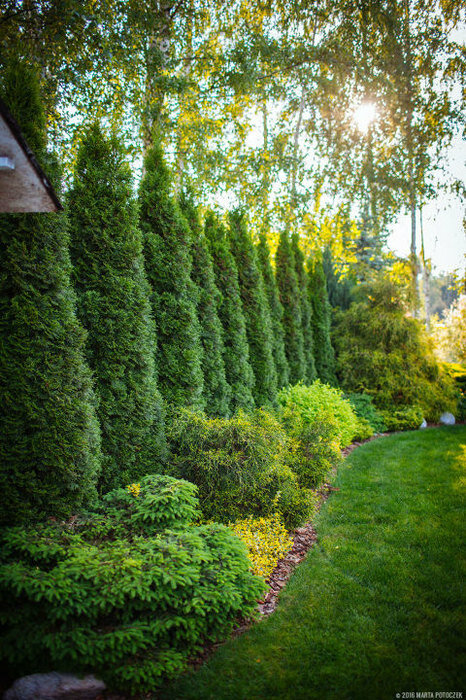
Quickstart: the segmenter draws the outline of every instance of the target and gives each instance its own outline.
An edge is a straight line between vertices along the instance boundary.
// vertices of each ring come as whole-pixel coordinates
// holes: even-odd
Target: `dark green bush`
[[[373,432],[384,432],[386,428],[382,415],[374,406],[372,397],[370,395],[362,393],[350,393],[344,395],[344,398],[349,401],[359,419],[365,419],[373,429]]]
[[[410,405],[412,406],[394,406],[389,410],[382,411],[381,413],[388,431],[399,431],[419,428],[423,420],[424,415],[423,410],[420,406]]]
[[[204,517],[217,519],[224,522],[251,515],[270,515],[276,511],[281,512],[289,528],[301,523],[313,513],[314,501],[312,494],[298,486],[296,475],[287,463],[293,446],[279,422],[269,413],[259,409],[251,415],[240,412],[231,419],[209,419],[205,415],[183,410],[173,419],[169,433],[173,455],[171,463],[175,475],[193,482],[198,486],[201,507]]]
[[[349,444],[357,433],[358,427],[358,420],[349,403],[343,399],[342,394],[339,390],[323,384],[318,380],[310,386],[299,384],[281,390],[278,395],[280,420],[288,433],[297,444],[294,449],[294,453],[292,465],[299,477],[301,485],[314,487],[321,484],[329,470],[339,462],[341,448]]]
[[[304,265],[305,259],[299,244],[299,236],[296,234],[291,237],[291,247],[293,252],[296,276],[301,308],[301,317],[305,371],[303,381],[307,384],[311,384],[317,377],[314,355],[314,343],[313,330],[312,307],[310,298],[309,281]]]
[[[206,642],[220,639],[229,632],[237,616],[251,616],[264,587],[262,581],[250,573],[245,545],[224,525],[186,526],[186,521],[195,515],[194,486],[164,477],[152,476],[141,480],[139,495],[121,490],[108,496],[100,514],[64,523],[51,522],[28,529],[8,528],[1,533],[0,582],[0,656],[11,676],[54,669],[83,673],[92,671],[112,688],[137,693],[152,692],[164,678],[173,677],[184,669],[188,658],[200,650]],[[176,524],[176,530],[156,530],[168,523]]]
[[[466,420],[466,368],[460,364],[452,363],[446,363],[442,363],[442,367],[447,374],[452,378],[455,383],[457,394],[457,404],[456,411],[453,411],[458,421],[462,421]]]

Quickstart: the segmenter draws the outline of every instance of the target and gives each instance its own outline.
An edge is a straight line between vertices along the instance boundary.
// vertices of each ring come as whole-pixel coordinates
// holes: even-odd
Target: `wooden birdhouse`
[[[57,212],[63,208],[51,184],[22,135],[19,127],[4,103],[0,99],[0,212],[13,213],[48,212]]]

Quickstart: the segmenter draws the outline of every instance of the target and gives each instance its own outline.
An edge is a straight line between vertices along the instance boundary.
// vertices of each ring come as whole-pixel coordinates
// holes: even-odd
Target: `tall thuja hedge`
[[[289,368],[285,350],[285,343],[283,325],[283,307],[280,301],[277,285],[270,258],[270,249],[265,234],[261,234],[257,248],[258,261],[262,276],[269,306],[272,329],[273,353],[277,375],[277,384],[279,389],[287,385],[289,381]]]
[[[218,308],[220,301],[220,295],[216,287],[212,258],[210,254],[207,240],[200,222],[198,212],[191,199],[187,194],[183,193],[180,199],[180,205],[183,213],[190,226],[192,237],[191,251],[193,264],[191,277],[198,290],[197,311],[201,333],[201,342],[203,351],[202,362],[202,367],[204,379],[204,390],[205,410],[209,415],[225,417],[230,414],[230,406],[231,388],[227,382],[225,374],[223,332],[218,313]]]
[[[189,227],[177,204],[170,195],[170,182],[168,170],[165,164],[160,143],[155,143],[145,157],[145,173],[140,186],[140,218],[143,235],[147,275],[152,289],[151,296],[158,336],[157,356],[158,386],[167,403],[199,409],[204,409],[201,341],[199,325],[196,312],[197,291],[190,277],[192,265],[190,251],[191,242]]]
[[[73,271],[72,277],[78,297],[78,315],[88,333],[86,347],[88,360],[95,377],[104,458],[102,474],[102,488],[106,490],[127,484],[156,469],[156,463],[165,457],[165,444],[161,397],[156,386],[155,361],[156,334],[150,307],[150,289],[145,275],[142,248],[142,235],[138,227],[136,204],[132,195],[131,175],[120,145],[115,137],[105,138],[97,124],[90,128],[79,149],[73,185],[68,197]]]
[[[277,288],[283,309],[283,326],[285,342],[285,350],[289,368],[289,380],[292,385],[305,379],[305,369],[304,346],[302,327],[301,304],[300,294],[296,274],[294,256],[289,237],[286,231],[282,231],[280,237],[275,259]]]
[[[277,387],[277,375],[273,355],[273,344],[271,322],[267,299],[264,284],[257,260],[257,253],[247,229],[243,213],[239,210],[230,214],[230,228],[231,246],[236,262],[243,310],[245,318],[251,365],[254,373],[255,381],[253,392],[254,400],[258,406],[272,404],[276,401]]]
[[[232,412],[241,409],[248,411],[254,409],[254,401],[252,391],[254,384],[254,375],[249,360],[249,349],[246,331],[246,326],[242,306],[236,264],[230,249],[226,228],[216,218],[212,213],[208,213],[205,223],[205,232],[213,262],[216,286],[220,294],[218,312],[223,331],[224,359],[226,379],[231,389],[230,407]]]
[[[48,516],[65,518],[96,497],[96,484],[100,468],[100,435],[96,417],[91,377],[83,353],[85,334],[75,314],[75,297],[70,281],[69,240],[65,215],[61,213],[0,215],[0,382],[1,386],[0,415],[0,522],[9,524],[44,519]],[[21,66],[14,66],[4,74],[1,87],[2,97],[18,122],[29,145],[57,185],[57,167],[46,154],[45,120],[41,105],[37,77],[34,72]]]
[[[293,234],[291,241],[291,246],[293,251],[296,275],[299,292],[301,308],[301,316],[303,339],[303,347],[305,367],[304,381],[310,385],[317,377],[314,356],[314,344],[312,326],[312,310],[309,297],[308,278],[304,265],[305,261],[304,255],[299,245],[299,239],[297,234]]]
[[[321,258],[315,257],[308,260],[308,280],[309,296],[312,312],[312,327],[314,346],[314,356],[317,375],[321,381],[336,386],[335,363],[334,352],[330,337],[331,323],[331,307],[328,299],[326,279]]]

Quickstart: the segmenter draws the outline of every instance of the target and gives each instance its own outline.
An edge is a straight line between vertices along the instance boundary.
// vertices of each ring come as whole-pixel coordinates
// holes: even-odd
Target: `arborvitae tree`
[[[191,277],[198,290],[197,311],[201,332],[201,341],[203,350],[202,365],[204,380],[204,389],[205,411],[210,415],[226,417],[230,415],[230,408],[231,388],[227,382],[225,374],[223,332],[218,313],[220,295],[216,286],[212,258],[210,254],[207,240],[199,220],[199,214],[191,199],[187,194],[183,193],[180,199],[181,209],[190,226],[192,237],[192,245],[191,250],[193,267]]]
[[[94,125],[88,132],[79,149],[73,187],[68,197],[71,243],[72,277],[78,297],[78,315],[88,333],[86,348],[87,359],[96,379],[96,391],[99,401],[97,414],[100,421],[104,459],[101,481],[102,489],[106,490],[127,484],[156,469],[157,462],[164,459],[166,451],[161,398],[156,386],[155,361],[156,334],[150,306],[150,289],[145,275],[141,233],[139,229],[136,204],[132,195],[131,174],[120,145],[116,137],[104,138],[99,125]]]
[[[189,227],[179,208],[170,195],[170,183],[168,170],[164,162],[161,147],[157,142],[148,152],[145,161],[145,173],[140,186],[140,214],[147,274],[152,290],[152,301],[158,336],[157,356],[158,386],[167,403],[199,409],[204,408],[203,392],[202,355],[199,324],[196,313],[196,291],[190,277],[192,263],[190,253],[191,244]]]
[[[337,384],[335,372],[335,358],[330,336],[331,320],[331,309],[327,293],[326,279],[321,258],[315,257],[308,260],[309,295],[312,311],[312,328],[314,344],[314,351],[315,365],[318,378],[323,382],[333,385]]]
[[[69,241],[65,215],[61,213],[0,215],[0,384],[2,388],[0,404],[0,485],[1,491],[0,522],[8,524],[44,519],[48,516],[65,518],[97,497],[96,484],[100,468],[100,434],[95,412],[91,375],[84,358],[84,332],[76,317],[75,308],[76,299],[70,283]],[[14,66],[3,76],[2,97],[19,124],[31,148],[55,181],[58,169],[46,155],[45,120],[41,105],[37,77],[34,72],[21,66]]]
[[[308,279],[304,266],[304,255],[300,247],[297,234],[292,236],[291,242],[294,258],[296,275],[298,284],[301,308],[301,317],[303,337],[303,346],[305,366],[305,370],[304,381],[310,385],[317,377],[314,358],[314,344],[312,332],[312,311],[309,298]]]
[[[247,230],[243,214],[239,210],[230,214],[231,238],[231,248],[236,261],[241,297],[246,324],[246,329],[249,347],[250,361],[254,373],[255,381],[253,394],[257,406],[273,404],[276,400],[277,386],[277,375],[273,355],[273,344],[270,314],[262,277],[258,264],[256,251],[251,238]]]
[[[300,381],[305,379],[305,369],[304,346],[302,327],[301,300],[295,268],[295,264],[293,252],[288,234],[284,230],[280,236],[279,243],[276,254],[276,277],[280,300],[283,308],[283,325],[285,341],[285,350],[288,362],[290,373],[289,379],[291,384],[295,384]]]
[[[277,375],[277,384],[279,389],[287,385],[289,381],[289,368],[285,350],[285,343],[283,325],[283,308],[280,300],[275,277],[272,267],[270,257],[270,249],[265,234],[261,234],[257,248],[258,260],[263,279],[269,306],[272,327],[273,349],[273,353]]]
[[[341,279],[335,271],[335,267],[333,262],[331,250],[327,247],[324,251],[323,256],[323,268],[326,278],[328,297],[331,308],[339,307],[344,310],[348,309],[352,301],[352,290],[355,286],[355,282],[353,278],[347,277]]]
[[[236,264],[230,249],[226,229],[215,217],[211,212],[206,216],[205,227],[205,232],[213,262],[216,285],[220,293],[220,302],[218,308],[219,318],[222,325],[224,346],[224,362],[227,381],[231,388],[231,411],[242,409],[247,411],[254,409],[254,401],[252,391],[254,384],[254,375],[249,360],[249,350],[246,332],[246,327],[242,307]]]

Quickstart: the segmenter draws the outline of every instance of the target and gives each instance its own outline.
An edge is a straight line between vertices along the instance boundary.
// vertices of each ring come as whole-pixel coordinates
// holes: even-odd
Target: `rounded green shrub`
[[[79,673],[93,672],[115,690],[123,690],[137,694],[153,692],[162,681],[181,672],[192,655],[199,652],[205,643],[218,640],[227,635],[237,618],[252,616],[264,588],[263,581],[249,572],[250,563],[245,545],[225,526],[214,523],[202,526],[186,526],[185,522],[195,511],[191,502],[194,487],[172,480],[174,490],[170,496],[170,478],[148,477],[141,484],[140,494],[128,493],[130,499],[145,499],[146,506],[136,518],[129,517],[131,506],[123,494],[113,493],[90,528],[88,518],[64,523],[50,522],[27,529],[17,527],[4,529],[1,535],[0,576],[0,659],[9,677],[54,669]],[[150,522],[151,534],[140,535],[145,513],[158,513]],[[176,524],[177,530],[156,530],[168,522]],[[115,530],[115,509],[121,515],[120,530]],[[181,512],[181,522],[172,519],[176,511]],[[157,482],[163,494],[157,497]]]
[[[230,419],[209,419],[203,414],[182,410],[172,420],[169,435],[172,451],[171,467],[175,475],[198,485],[201,509],[205,518],[212,518],[225,522],[249,515],[270,515],[277,511],[282,514],[287,525],[291,527],[301,523],[313,513],[314,501],[312,494],[305,489],[300,489],[296,475],[288,464],[292,442],[278,421],[269,413],[262,409],[250,415],[240,412]]]
[[[398,431],[414,429],[418,429],[422,423],[424,415],[423,410],[420,406],[410,405],[412,406],[393,406],[391,410],[383,411],[381,412],[388,431]]]
[[[342,392],[317,380],[310,386],[299,384],[281,390],[278,395],[280,421],[295,442],[292,463],[292,467],[299,477],[301,485],[314,487],[321,484],[329,470],[339,462],[341,448],[351,443],[358,431],[358,420],[350,405],[342,396]]]
[[[350,393],[344,395],[345,399],[349,401],[354,411],[359,419],[363,419],[370,425],[374,432],[384,432],[386,429],[382,414],[377,410],[373,404],[373,399],[370,395],[363,393]]]

